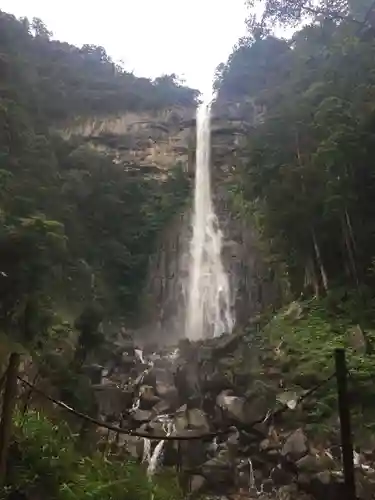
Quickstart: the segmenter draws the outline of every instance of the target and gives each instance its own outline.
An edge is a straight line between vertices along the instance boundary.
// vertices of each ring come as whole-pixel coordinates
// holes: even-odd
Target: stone
[[[298,498],[298,489],[296,484],[292,483],[292,484],[285,485],[280,487],[278,491],[278,499],[281,500],[290,500],[293,498]]]
[[[276,396],[277,401],[279,401],[282,405],[286,405],[289,409],[294,410],[297,406],[298,401],[299,397],[297,393],[294,391],[286,391]]]
[[[280,447],[279,443],[273,442],[268,438],[266,438],[260,442],[259,447],[261,451],[267,451],[276,450],[280,448]]]
[[[155,394],[155,390],[152,386],[144,385],[142,386],[141,386],[139,390],[140,404],[141,409],[150,410],[154,405],[160,401],[160,398]]]
[[[168,413],[171,409],[171,405],[169,401],[163,400],[159,400],[152,408],[151,413],[152,411],[152,418],[154,418],[158,415]]]
[[[348,334],[349,343],[354,350],[360,354],[365,354],[367,350],[367,343],[365,335],[363,331],[360,326],[361,325],[355,325],[355,326],[349,329]]]
[[[230,417],[241,422],[246,422],[245,399],[231,394],[231,391],[222,391],[216,399],[216,404],[222,409],[227,412]]]
[[[189,428],[202,430],[202,432],[209,432],[209,428],[210,429],[207,417],[203,411],[197,408],[195,408],[187,410],[187,419]]]
[[[157,396],[163,400],[168,402],[170,407],[174,407],[173,408],[177,407],[179,396],[177,389],[174,385],[166,384],[161,383],[157,382],[156,387],[156,392]]]
[[[322,461],[320,461],[318,456],[314,455],[308,454],[296,461],[296,466],[299,470],[309,472],[317,472],[321,471],[324,467],[324,463],[322,466]]]
[[[189,488],[191,493],[196,493],[202,489],[205,484],[206,481],[204,477],[200,475],[192,475],[190,479],[190,488]]]
[[[212,459],[204,463],[200,468],[201,472],[210,484],[210,486],[216,488],[221,491],[225,484],[226,487],[233,486],[235,481],[234,465],[230,459],[227,452],[224,450]]]
[[[211,371],[207,371],[206,373],[202,372],[202,377],[201,388],[203,393],[209,392],[216,396],[221,392],[225,390],[233,389],[233,385],[225,375],[219,372],[215,368]]]
[[[293,475],[288,471],[284,470],[280,465],[277,466],[272,469],[272,470],[270,474],[270,478],[273,482],[275,484],[279,486],[282,485],[286,485],[290,484],[293,480]]]
[[[116,384],[111,383],[107,384],[93,385],[95,397],[99,407],[99,413],[106,415],[110,414],[113,415],[118,415],[131,406],[133,394],[132,391],[119,388]]]
[[[313,476],[321,483],[327,485],[331,483],[332,479],[332,477],[329,471],[322,471]]]
[[[145,410],[139,408],[132,411],[131,411],[130,415],[133,421],[140,423],[147,422],[151,420],[152,415],[151,411]]]
[[[299,428],[291,434],[289,436],[286,440],[282,448],[281,453],[283,456],[287,456],[293,460],[297,460],[303,457],[308,452],[307,439],[302,429]]]
[[[138,430],[141,432],[144,432],[148,434],[152,434],[160,436],[165,435],[164,424],[161,422],[152,420],[152,421],[145,423],[144,423],[140,426]]]
[[[119,438],[119,443],[117,444],[121,447],[125,447],[129,454],[134,458],[138,459],[142,457],[144,446],[144,439],[134,436],[130,436],[121,434]]]

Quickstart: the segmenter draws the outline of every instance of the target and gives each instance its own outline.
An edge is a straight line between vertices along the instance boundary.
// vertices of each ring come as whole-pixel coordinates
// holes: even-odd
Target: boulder
[[[171,410],[172,406],[170,402],[166,400],[159,400],[152,408],[151,413],[152,411],[152,419],[153,419],[158,415],[164,414],[169,412]]]
[[[175,413],[174,424],[177,432],[183,431],[187,429],[198,430],[204,433],[209,432],[210,428],[207,417],[203,411],[197,408],[188,409],[186,405],[184,405]]]
[[[246,401],[245,398],[235,396],[229,391],[222,391],[216,399],[216,405],[226,412],[228,416],[235,420],[245,423],[246,421],[246,410],[245,405]]]
[[[227,451],[223,450],[214,458],[204,463],[200,468],[201,473],[205,478],[210,488],[219,492],[222,493],[224,488],[231,488],[235,485],[236,477],[233,463],[230,459]]]
[[[150,421],[152,417],[152,415],[151,411],[145,410],[143,410],[139,408],[135,409],[130,412],[130,416],[133,421],[137,423],[142,423]]]
[[[286,440],[282,448],[281,453],[282,455],[287,457],[293,460],[297,460],[301,458],[308,453],[307,439],[301,428],[299,428],[291,434],[289,436]]]
[[[306,472],[315,473],[317,472],[331,470],[335,468],[335,464],[334,460],[327,455],[322,455],[322,456],[315,454],[308,454],[296,461],[296,466],[300,472]]]
[[[130,455],[134,458],[139,459],[142,457],[144,448],[144,439],[134,436],[130,436],[121,434],[119,438],[118,447],[124,447]]]
[[[93,385],[95,397],[99,407],[99,413],[106,415],[110,414],[113,415],[119,415],[131,406],[133,398],[133,392],[130,390],[124,390],[120,388],[115,384],[107,384]]]
[[[197,493],[202,489],[206,482],[205,478],[203,476],[199,475],[192,475],[190,479],[189,485],[189,489],[191,493]]]
[[[140,403],[140,407],[141,409],[150,410],[152,409],[154,405],[160,401],[160,399],[155,393],[155,389],[151,386],[144,385],[140,387],[139,391]]]

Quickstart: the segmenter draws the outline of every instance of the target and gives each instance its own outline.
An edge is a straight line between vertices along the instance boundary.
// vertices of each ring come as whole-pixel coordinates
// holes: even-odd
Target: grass
[[[73,434],[66,423],[54,424],[39,411],[30,411],[22,418],[20,414],[16,414],[14,440],[12,444],[8,486],[2,498],[6,498],[6,493],[13,489],[27,493],[38,492],[51,500],[149,500],[152,496],[156,500],[179,500],[181,496],[175,475],[168,474],[158,477],[152,483],[148,481],[144,468],[139,464],[127,458],[110,459],[97,452],[90,456],[81,455],[77,446],[77,436]]]

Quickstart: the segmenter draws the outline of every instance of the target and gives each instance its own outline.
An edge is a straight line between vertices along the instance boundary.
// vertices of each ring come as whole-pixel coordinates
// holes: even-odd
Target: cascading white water
[[[223,236],[214,209],[211,192],[210,167],[211,146],[210,142],[211,130],[211,103],[205,103],[198,108],[196,124],[197,130],[196,159],[195,190],[194,196],[193,233],[191,244],[191,261],[189,271],[188,300],[186,315],[185,335],[192,340],[196,340],[207,337],[218,336],[224,333],[230,333],[234,325],[234,320],[231,313],[229,281],[224,269],[221,256]]]

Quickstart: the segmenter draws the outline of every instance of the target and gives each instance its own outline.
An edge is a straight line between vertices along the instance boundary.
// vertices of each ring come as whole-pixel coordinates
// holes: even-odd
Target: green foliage
[[[310,22],[319,21],[322,19],[331,19],[338,23],[344,21],[352,21],[357,28],[364,28],[366,25],[374,27],[374,19],[372,14],[374,10],[374,6],[372,0],[269,0],[246,0],[250,14],[247,20],[248,27],[255,37],[268,34],[274,29],[275,25],[290,26],[294,27],[303,22]],[[261,12],[261,16],[254,14],[256,11]]]
[[[375,81],[372,61],[375,53],[374,38],[362,36],[353,24],[322,20],[295,33],[291,45],[271,37],[254,41],[251,37],[242,41],[219,72],[216,84],[219,102],[239,101],[244,119],[254,126],[241,143],[241,159],[237,160],[232,182],[237,205],[242,203],[257,224],[257,229],[270,248],[271,258],[286,266],[286,274],[295,297],[302,293],[320,295],[339,286],[350,287],[373,286],[372,262],[375,244],[373,226],[373,200],[375,188],[372,164],[374,153],[374,99]],[[262,116],[258,120],[255,107],[262,108]]]
[[[184,204],[189,191],[189,181],[179,165],[167,172],[163,181],[138,165],[121,165],[116,160],[117,141],[110,152],[89,146],[80,136],[65,140],[53,131],[76,121],[104,116],[115,116],[128,111],[149,113],[180,106],[194,106],[199,93],[182,85],[175,75],[165,75],[153,81],[136,77],[115,65],[103,47],[88,45],[79,48],[50,39],[51,34],[40,19],[19,20],[0,11],[0,70],[2,77],[0,92],[0,211],[1,222],[0,328],[35,341],[35,331],[46,329],[42,321],[37,320],[34,313],[58,304],[76,316],[87,302],[95,300],[103,305],[108,316],[136,316],[139,293],[143,286],[149,257],[153,251],[156,235],[167,222]],[[24,333],[22,325],[27,314],[34,317]]]
[[[80,456],[75,443],[76,437],[64,423],[54,424],[39,412],[31,411],[24,416],[18,415],[15,422],[16,431],[11,450],[11,459],[9,464],[11,485],[6,490],[17,489],[26,493],[39,492],[52,500],[81,500],[89,498],[95,500],[111,500],[115,498],[121,500],[148,500],[153,496],[157,500],[178,500],[181,496],[176,481],[174,477],[156,478],[154,482],[149,482],[146,476],[145,470],[131,460],[123,457],[119,459],[109,459],[97,454],[91,457]]]
[[[324,299],[315,299],[298,303],[296,309],[300,314],[292,314],[293,308],[289,306],[274,316],[262,330],[263,342],[267,349],[272,348],[273,366],[280,366],[285,387],[307,390],[328,378],[335,371],[334,358],[334,348],[345,347],[349,373],[349,385],[354,432],[357,444],[364,442],[374,430],[375,407],[371,388],[373,384],[375,357],[373,351],[365,353],[365,348],[353,347],[352,330],[358,318],[373,318],[374,298],[367,301],[359,301],[358,294],[340,290],[328,294]],[[306,401],[304,414],[298,416],[309,431],[316,436],[334,434],[337,430],[337,392],[334,378],[330,383],[311,396]],[[366,330],[364,334],[368,343],[373,344],[375,340],[374,330]],[[275,357],[275,349],[279,350],[279,355]],[[296,418],[290,413],[290,419]]]

